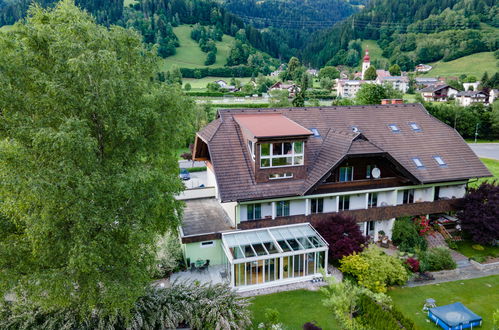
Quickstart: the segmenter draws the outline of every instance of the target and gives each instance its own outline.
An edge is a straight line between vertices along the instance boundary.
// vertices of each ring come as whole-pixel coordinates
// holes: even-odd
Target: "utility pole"
[[[477,123],[476,126],[475,134],[475,138],[474,142],[475,144],[477,143],[478,129],[479,123]]]

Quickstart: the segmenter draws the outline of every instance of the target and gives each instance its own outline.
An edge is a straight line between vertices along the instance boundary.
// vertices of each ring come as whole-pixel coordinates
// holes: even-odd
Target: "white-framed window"
[[[368,208],[372,208],[377,207],[378,193],[369,193],[368,196]]]
[[[413,189],[406,189],[408,190],[404,190],[403,195],[403,204],[407,204],[414,203],[414,194],[415,190]]]
[[[263,168],[280,167],[304,165],[304,142],[283,142],[281,143],[264,143],[260,144],[260,167]]]
[[[214,241],[203,241],[205,242],[200,242],[200,247],[203,248],[213,247],[215,245]]]
[[[439,166],[445,167],[447,165],[445,161],[444,161],[442,157],[435,155],[437,156],[433,156],[434,160],[436,161]]]
[[[255,143],[253,141],[249,140],[248,141],[248,148],[251,155],[253,162],[255,159]]]
[[[353,166],[348,166],[346,167],[340,167],[339,176],[339,181],[342,182],[353,181]]]
[[[339,197],[339,211],[348,210],[349,210],[350,196],[348,195],[342,195],[340,196]]]
[[[293,173],[285,172],[287,173],[278,173],[270,174],[269,177],[270,180],[283,179],[293,178]]]
[[[256,203],[254,204],[249,204],[246,206],[247,214],[247,220],[250,220],[261,219],[261,205],[260,203]]]
[[[324,198],[315,198],[311,199],[311,213],[323,213],[324,205]]]
[[[289,216],[290,212],[290,201],[279,201],[275,203],[276,209],[276,216]]]

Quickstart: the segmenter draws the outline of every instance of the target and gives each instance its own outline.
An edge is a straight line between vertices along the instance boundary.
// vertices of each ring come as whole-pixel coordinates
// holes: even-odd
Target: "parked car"
[[[179,177],[183,180],[190,180],[190,173],[186,170],[188,169],[182,168],[181,167]]]

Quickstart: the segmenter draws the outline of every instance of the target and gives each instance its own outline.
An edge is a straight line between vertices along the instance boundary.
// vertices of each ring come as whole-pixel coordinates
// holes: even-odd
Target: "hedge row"
[[[191,69],[193,68],[180,68],[181,73],[183,78],[195,78],[200,79],[208,76],[225,77],[247,77],[256,76],[260,70],[247,66],[241,65],[239,66],[230,67],[208,68],[210,67]]]
[[[414,330],[415,326],[413,321],[407,318],[393,306],[392,309],[384,308],[368,296],[364,294],[360,297],[359,308],[359,313],[363,323],[374,329],[399,329]]]
[[[247,104],[214,104],[213,106],[216,108],[235,108],[233,109],[242,108],[268,108],[270,104],[266,103],[249,103],[251,104],[245,103]]]
[[[217,92],[192,92],[190,91],[185,94],[189,96],[206,97],[221,97],[228,96],[241,97],[250,96],[254,95],[252,93],[236,92],[231,93]],[[257,95],[261,96],[261,93]]]

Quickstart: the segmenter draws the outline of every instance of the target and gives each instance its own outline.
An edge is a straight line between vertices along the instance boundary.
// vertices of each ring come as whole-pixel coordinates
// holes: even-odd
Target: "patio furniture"
[[[436,303],[435,299],[431,298],[427,298],[423,307],[423,311],[426,311],[430,309],[430,308],[434,308],[436,307]]]
[[[220,275],[223,281],[227,281],[228,279],[228,274],[226,270],[224,270],[220,272]]]
[[[446,330],[461,330],[467,328],[472,328],[475,326],[481,326],[483,318],[466,308],[462,303],[458,302],[456,303],[438,307],[430,308],[428,311],[428,317],[437,325],[441,327]]]
[[[190,271],[193,272],[197,269],[196,268],[195,263],[191,263],[190,266]]]

